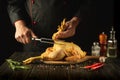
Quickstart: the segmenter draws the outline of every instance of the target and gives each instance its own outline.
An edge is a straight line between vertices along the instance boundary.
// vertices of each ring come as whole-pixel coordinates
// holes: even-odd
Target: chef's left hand
[[[76,27],[77,27],[79,23],[79,19],[77,17],[73,17],[73,18],[65,23],[65,25],[66,29],[63,31],[59,32],[59,34],[55,37],[58,39],[62,38],[66,38],[74,36],[76,31]]]

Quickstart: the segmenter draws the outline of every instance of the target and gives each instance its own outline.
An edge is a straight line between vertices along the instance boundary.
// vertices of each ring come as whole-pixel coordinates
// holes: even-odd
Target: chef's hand
[[[16,40],[21,43],[26,44],[31,42],[31,38],[37,38],[37,37],[32,31],[32,30],[26,27],[24,21],[20,20],[19,20],[15,22],[15,29],[16,27],[15,38]]]
[[[59,32],[57,36],[56,37],[57,39],[62,38],[66,38],[74,36],[76,31],[76,27],[77,27],[79,23],[79,19],[77,17],[73,17],[71,20],[66,22],[65,25],[65,29],[66,27],[65,31],[63,31]]]

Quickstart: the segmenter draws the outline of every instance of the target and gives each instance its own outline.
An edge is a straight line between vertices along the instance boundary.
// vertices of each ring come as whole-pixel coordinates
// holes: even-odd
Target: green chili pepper
[[[9,63],[9,67],[13,70],[15,70],[15,66],[11,63]]]
[[[13,59],[7,59],[6,61],[9,63],[13,63],[15,65],[21,65],[23,63],[16,61],[11,60]]]
[[[15,66],[16,69],[25,69],[26,70],[31,68],[28,66]]]
[[[26,69],[24,70],[29,69],[32,68],[30,66],[22,65],[22,63],[17,61],[13,61],[12,59],[7,59],[5,60],[9,63],[9,67],[13,70],[20,69]]]

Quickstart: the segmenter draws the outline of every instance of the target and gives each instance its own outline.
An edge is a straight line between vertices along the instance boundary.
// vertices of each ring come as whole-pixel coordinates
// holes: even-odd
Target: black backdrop
[[[98,37],[101,32],[105,32],[108,36],[109,35],[109,31],[111,26],[115,26],[116,34],[117,35],[116,37],[118,40],[119,42],[118,36],[119,32],[119,28],[116,28],[119,26],[119,22],[117,21],[116,23],[114,16],[115,18],[114,9],[114,0],[86,0],[87,2],[87,3],[82,10],[84,11],[83,21],[79,27],[80,28],[79,31],[78,41],[81,48],[86,51],[89,52],[91,51],[91,47],[93,42],[95,41],[99,41]],[[5,0],[0,0],[0,32],[1,36],[0,41],[0,62],[1,64],[4,60],[6,58],[10,55],[15,51],[21,51],[21,44],[17,42],[16,41],[14,38],[14,34],[15,30],[10,21],[9,18],[6,7],[6,3],[7,4]],[[119,44],[118,45],[119,47]]]

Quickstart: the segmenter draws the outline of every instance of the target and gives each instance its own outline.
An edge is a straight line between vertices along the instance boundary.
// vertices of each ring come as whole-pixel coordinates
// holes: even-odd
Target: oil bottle
[[[112,26],[110,33],[110,36],[107,42],[107,57],[117,58],[115,57],[117,57],[117,41],[115,37],[115,34],[116,32]]]

